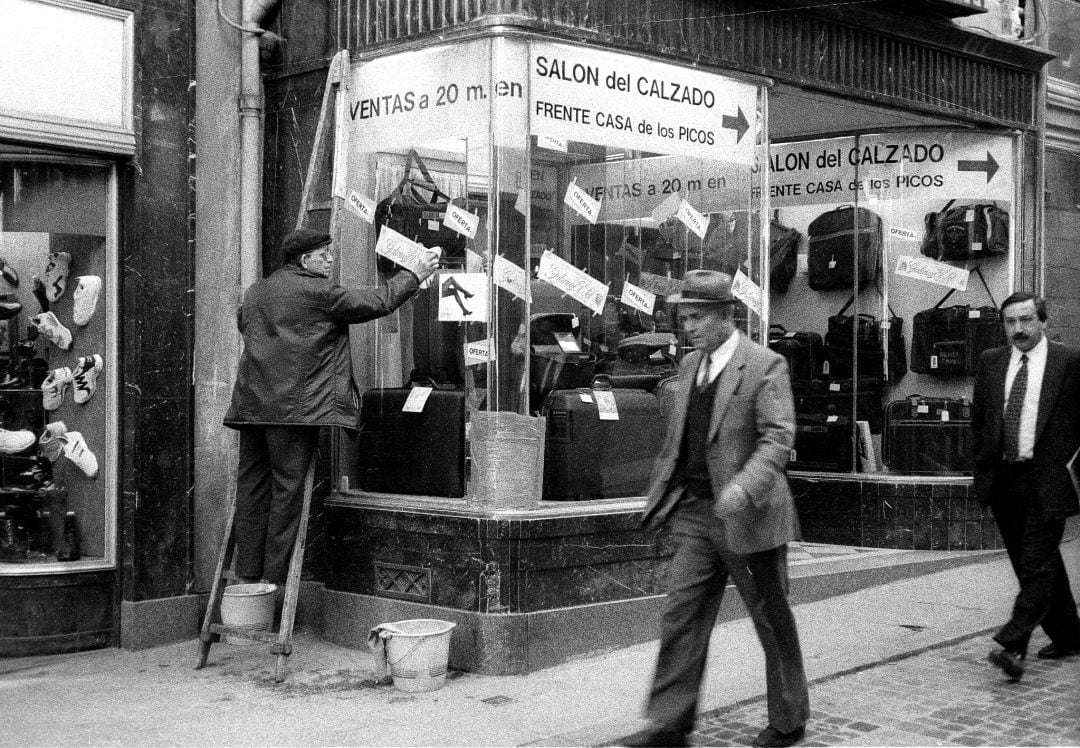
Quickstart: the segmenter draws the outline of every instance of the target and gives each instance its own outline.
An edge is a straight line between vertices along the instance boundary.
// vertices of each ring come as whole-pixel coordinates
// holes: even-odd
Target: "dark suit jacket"
[[[1038,409],[1034,450],[1037,495],[1044,510],[1052,516],[1064,517],[1080,513],[1080,502],[1065,465],[1080,446],[1080,351],[1056,342],[1048,341],[1048,350]],[[985,505],[993,501],[999,486],[999,474],[1002,463],[1002,432],[1005,400],[1004,385],[1012,346],[1004,346],[986,351],[981,355],[976,369],[973,397],[972,429],[974,433],[975,489]]]
[[[741,336],[741,340],[719,378],[708,436],[707,459],[714,497],[730,482],[735,482],[747,492],[750,505],[735,514],[719,516],[728,548],[736,554],[749,554],[775,548],[797,538],[797,518],[785,471],[794,443],[795,415],[787,365],[784,357]],[[661,527],[687,489],[677,474],[691,389],[702,355],[697,350],[683,358],[675,391],[671,396],[665,442],[654,466],[644,519],[646,527]]]

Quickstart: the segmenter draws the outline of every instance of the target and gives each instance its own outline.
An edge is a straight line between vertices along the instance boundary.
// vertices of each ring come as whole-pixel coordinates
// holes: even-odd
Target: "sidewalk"
[[[589,657],[523,676],[454,675],[440,691],[410,695],[374,681],[369,654],[328,644],[304,633],[296,641],[285,683],[273,682],[274,658],[266,647],[213,646],[208,667],[194,672],[197,640],[139,652],[108,650],[61,656],[0,660],[0,745],[410,745],[415,746],[602,745],[637,728],[655,657],[656,641]],[[815,709],[806,744],[912,745],[971,744],[981,733],[952,731],[940,722],[969,720],[955,709],[967,702],[1008,722],[1031,711],[1055,710],[1059,722],[1076,723],[1080,657],[1053,664],[1034,661],[1029,676],[1019,685],[1008,684],[983,659],[991,644],[983,635],[1005,619],[1016,591],[1012,573],[1001,553],[974,555],[974,563],[795,606]],[[746,746],[764,723],[762,653],[748,619],[740,618],[716,627],[702,700],[698,744]],[[814,573],[839,580],[852,556],[873,556],[877,551],[805,545],[792,553],[793,577]],[[1045,745],[1076,743],[1080,738],[1061,725],[1045,739],[1025,738],[1005,742]],[[1080,540],[1063,545],[1074,586],[1080,579]],[[895,564],[906,564],[918,553],[889,551],[885,557]],[[939,733],[919,732],[933,716]],[[1005,744],[988,735],[985,744]],[[1040,633],[1032,646],[1045,643]]]

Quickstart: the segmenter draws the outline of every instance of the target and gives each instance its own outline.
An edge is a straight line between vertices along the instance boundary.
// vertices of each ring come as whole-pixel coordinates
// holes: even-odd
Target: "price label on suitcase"
[[[418,413],[422,412],[425,405],[433,390],[432,387],[421,387],[412,387],[402,407],[402,412]]]
[[[609,390],[593,390],[593,397],[596,402],[598,410],[598,415],[600,420],[619,420],[618,411],[614,392]]]

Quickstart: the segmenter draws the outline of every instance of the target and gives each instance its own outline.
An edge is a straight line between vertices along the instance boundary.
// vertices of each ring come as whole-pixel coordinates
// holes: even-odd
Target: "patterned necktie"
[[[1026,393],[1028,375],[1026,354],[1022,354],[1020,366],[1016,374],[1010,390],[1004,417],[1003,448],[1005,461],[1015,461],[1019,459],[1019,438],[1021,414]]]

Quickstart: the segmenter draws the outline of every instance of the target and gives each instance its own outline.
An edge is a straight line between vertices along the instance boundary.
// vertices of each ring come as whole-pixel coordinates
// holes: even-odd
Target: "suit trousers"
[[[660,649],[646,716],[665,728],[689,733],[695,722],[701,682],[707,659],[709,642],[729,576],[734,582],[751,617],[765,656],[769,725],[785,733],[803,726],[809,717],[808,690],[795,620],[788,602],[787,545],[748,555],[737,555],[726,549],[721,522],[712,513],[712,501],[697,499],[683,502],[675,511],[670,522],[677,546],[670,571],[670,590],[662,620]]]
[[[236,503],[234,518],[234,537],[236,541],[235,570],[239,577],[259,578],[269,582],[281,583],[286,580],[303,504],[304,481],[317,449],[320,429],[316,426],[247,426],[240,429],[239,456]]]
[[[1020,586],[1010,619],[993,638],[1006,649],[1025,655],[1032,631],[1040,625],[1052,641],[1065,648],[1080,646],[1080,621],[1059,547],[1064,533],[1065,519],[1047,516],[1040,506],[1035,492],[1036,478],[1032,465],[1028,463],[1018,467],[1004,466],[1001,477],[1001,491],[992,504],[992,511]]]

